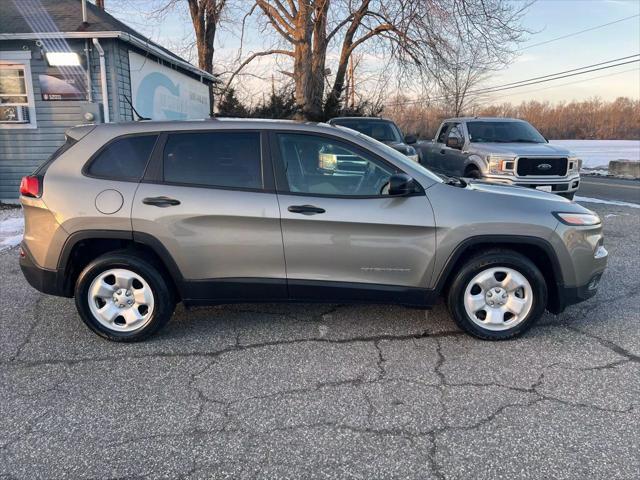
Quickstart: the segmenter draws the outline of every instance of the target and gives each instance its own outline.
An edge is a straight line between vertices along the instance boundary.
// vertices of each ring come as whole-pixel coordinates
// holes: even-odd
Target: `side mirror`
[[[416,185],[415,180],[408,175],[403,173],[396,173],[391,176],[389,182],[389,187],[388,194],[391,196],[406,196],[411,194],[416,191]]]
[[[417,143],[417,137],[414,135],[406,135],[404,138],[404,142],[409,145]]]
[[[457,137],[448,137],[446,141],[446,146],[452,148],[457,149],[461,149],[462,145]]]

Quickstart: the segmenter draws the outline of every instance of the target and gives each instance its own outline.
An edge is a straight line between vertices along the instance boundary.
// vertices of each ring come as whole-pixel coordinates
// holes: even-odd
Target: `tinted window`
[[[360,196],[374,196],[383,195],[391,175],[395,172],[394,168],[366,155],[361,151],[341,142],[324,137],[310,135],[290,134],[278,134],[278,142],[287,182],[291,192],[341,196],[347,195]]]
[[[202,133],[178,133],[169,135],[164,150],[164,180],[168,182],[212,186],[262,189],[262,178],[260,148],[260,135],[256,132],[204,132]]]
[[[402,142],[403,140],[397,127],[392,122],[379,120],[357,119],[340,119],[332,122],[333,124],[343,126],[357,131],[382,142]]]
[[[98,154],[89,167],[89,174],[95,176],[126,180],[139,180],[142,176],[144,172],[146,164],[150,156],[158,135],[146,135],[144,136],[130,136],[121,138],[114,141],[109,144]]]
[[[447,131],[451,124],[447,123],[443,124],[437,138],[437,143],[445,143],[445,140]]]

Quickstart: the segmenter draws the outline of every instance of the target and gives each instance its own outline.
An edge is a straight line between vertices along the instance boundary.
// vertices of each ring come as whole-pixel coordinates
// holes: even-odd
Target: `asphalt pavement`
[[[547,313],[525,337],[507,342],[482,342],[458,331],[442,304],[429,311],[382,305],[233,305],[187,311],[180,306],[165,331],[145,343],[127,345],[110,343],[92,334],[80,321],[72,300],[42,295],[29,287],[18,269],[16,248],[0,252],[0,478],[32,479],[83,478],[202,478],[507,479],[634,479],[640,471],[640,250],[640,208],[585,203],[603,216],[610,261],[597,296],[556,316]]]
[[[640,204],[640,180],[622,179],[609,177],[589,176],[582,176],[581,183],[577,194],[578,196],[608,200],[622,201],[632,203]]]

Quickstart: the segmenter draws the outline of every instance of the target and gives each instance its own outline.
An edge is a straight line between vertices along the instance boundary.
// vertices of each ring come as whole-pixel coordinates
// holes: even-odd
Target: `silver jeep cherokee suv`
[[[80,126],[68,130],[66,143],[31,176],[23,178],[20,195],[25,215],[25,234],[20,253],[21,268],[32,287],[49,294],[74,298],[82,320],[96,333],[117,342],[144,339],[167,323],[177,302],[194,305],[240,302],[377,302],[429,307],[443,294],[458,326],[482,339],[503,339],[516,336],[532,325],[545,309],[555,312],[594,295],[607,260],[599,216],[561,197],[525,188],[441,178],[390,147],[351,130],[327,125],[278,121],[217,119],[185,122],[145,122]]]

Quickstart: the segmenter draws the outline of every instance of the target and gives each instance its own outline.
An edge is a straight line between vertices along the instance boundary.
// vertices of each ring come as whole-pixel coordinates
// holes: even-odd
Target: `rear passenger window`
[[[164,178],[165,182],[210,186],[258,189],[262,187],[262,175],[260,149],[260,135],[256,132],[206,132],[202,133],[180,133],[170,134],[167,140],[164,151]]]
[[[142,136],[130,136],[121,138],[114,141],[107,145],[97,156],[93,161],[88,169],[88,173],[93,176],[111,178],[119,180],[140,180],[144,172],[148,160],[150,156],[156,141],[158,135],[146,135]]]

